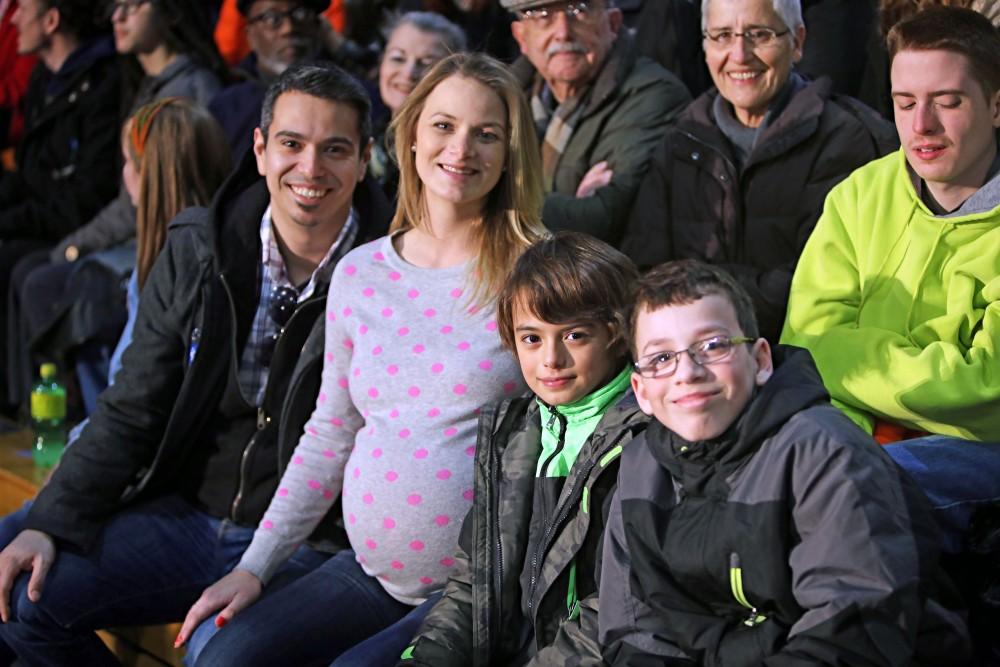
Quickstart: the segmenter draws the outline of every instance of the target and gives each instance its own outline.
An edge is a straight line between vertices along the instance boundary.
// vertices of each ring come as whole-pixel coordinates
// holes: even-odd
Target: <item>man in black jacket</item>
[[[252,153],[223,186],[210,209],[189,209],[172,222],[167,243],[143,290],[133,338],[113,387],[103,394],[89,423],[23,520],[23,530],[0,555],[0,637],[28,664],[118,664],[92,631],[109,625],[154,623],[180,619],[202,590],[234,565],[251,538],[315,401],[322,361],[322,327],[329,277],[337,260],[353,246],[384,234],[389,214],[385,199],[364,178],[370,143],[369,100],[362,87],[344,72],[329,67],[301,66],[287,70],[268,90]],[[342,532],[329,520],[313,535],[333,550],[343,544]],[[304,547],[293,567],[300,573],[320,563],[326,556]]]
[[[117,187],[119,77],[113,44],[109,36],[100,34],[94,22],[93,0],[26,0],[19,4],[12,21],[18,32],[18,53],[38,55],[40,60],[33,71],[25,99],[25,133],[17,151],[17,172],[0,173],[0,323],[6,324],[7,297],[13,265],[27,253],[49,246],[85,222],[113,197]],[[6,384],[0,376],[0,408],[6,403]],[[6,326],[0,326],[0,351],[6,350]]]

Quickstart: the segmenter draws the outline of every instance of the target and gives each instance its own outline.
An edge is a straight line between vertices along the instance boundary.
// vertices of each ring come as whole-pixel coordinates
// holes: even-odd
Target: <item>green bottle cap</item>
[[[56,364],[52,363],[43,363],[40,368],[40,372],[41,378],[45,380],[49,380],[55,378],[57,374],[57,368]]]

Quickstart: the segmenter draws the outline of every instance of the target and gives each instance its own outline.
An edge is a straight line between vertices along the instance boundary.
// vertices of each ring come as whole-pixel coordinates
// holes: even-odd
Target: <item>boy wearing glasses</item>
[[[867,665],[962,664],[968,646],[962,619],[934,600],[937,565],[937,537],[926,501],[872,440],[832,405],[807,351],[771,346],[759,336],[751,299],[724,270],[687,259],[657,267],[639,281],[632,319],[632,345],[636,361],[632,382],[641,409],[655,418],[643,436],[624,451],[605,538],[601,588],[600,633],[606,661],[612,664],[731,665],[863,664]]]

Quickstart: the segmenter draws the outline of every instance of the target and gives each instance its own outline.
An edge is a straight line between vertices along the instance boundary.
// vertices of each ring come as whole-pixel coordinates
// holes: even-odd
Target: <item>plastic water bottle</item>
[[[57,463],[65,448],[66,440],[65,418],[66,414],[66,390],[56,379],[57,369],[55,364],[47,363],[41,365],[40,372],[41,379],[32,388],[30,403],[31,415],[36,439],[33,454],[34,463],[43,467],[52,467]]]

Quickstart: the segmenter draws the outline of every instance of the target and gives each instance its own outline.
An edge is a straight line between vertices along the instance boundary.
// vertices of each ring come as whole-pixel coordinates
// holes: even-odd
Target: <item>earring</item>
[[[415,152],[416,151],[416,147],[414,142],[412,145],[411,143],[411,152]]]

